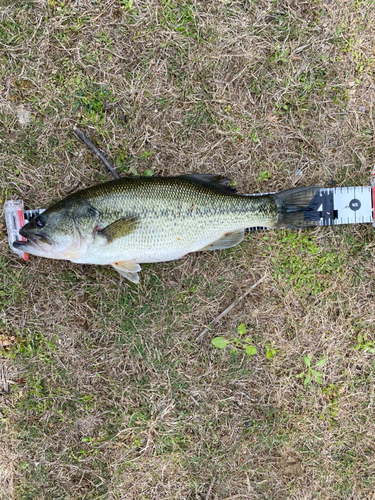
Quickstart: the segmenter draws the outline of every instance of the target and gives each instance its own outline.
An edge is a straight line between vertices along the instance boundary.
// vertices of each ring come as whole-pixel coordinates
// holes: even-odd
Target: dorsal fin
[[[219,175],[205,174],[185,174],[187,175],[178,176],[182,179],[185,179],[196,183],[209,186],[218,190],[229,194],[233,194],[237,191],[234,187],[230,186],[230,180],[224,177]]]

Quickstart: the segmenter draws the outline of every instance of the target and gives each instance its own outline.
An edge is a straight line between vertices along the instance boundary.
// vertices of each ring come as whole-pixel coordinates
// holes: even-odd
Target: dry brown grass
[[[16,336],[17,342],[0,357],[0,498],[35,499],[299,499],[374,499],[374,355],[363,347],[374,347],[374,240],[372,227],[321,228],[292,235],[286,232],[254,234],[240,246],[227,251],[191,255],[182,261],[144,267],[139,287],[124,282],[113,270],[33,258],[25,264],[8,250],[4,221],[1,227],[0,335]],[[0,10],[0,163],[0,202],[20,196],[29,207],[45,206],[74,189],[107,179],[100,164],[71,133],[77,123],[96,144],[106,149],[121,175],[151,170],[160,175],[200,172],[222,174],[234,179],[243,192],[270,191],[306,184],[367,185],[374,162],[374,3],[366,1],[137,1],[131,6],[118,0],[92,1],[40,0],[21,2],[2,0]],[[216,350],[209,341],[215,336],[233,338],[240,323],[244,323],[259,353],[251,358],[239,350]],[[304,370],[303,356],[311,352],[314,362],[326,355],[322,386],[313,382],[307,387],[295,376]],[[207,324],[263,275],[267,278],[198,343],[194,340]],[[266,360],[265,347],[273,344],[278,353]]]

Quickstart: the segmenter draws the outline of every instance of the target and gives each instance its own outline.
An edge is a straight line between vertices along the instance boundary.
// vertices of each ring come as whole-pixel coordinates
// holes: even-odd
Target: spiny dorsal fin
[[[112,223],[100,231],[99,230],[99,234],[103,235],[107,239],[108,243],[112,242],[116,239],[130,234],[136,230],[139,225],[140,221],[139,217],[129,217],[127,218],[120,219]]]
[[[202,251],[213,250],[219,250],[223,249],[230,248],[242,242],[244,235],[244,230],[240,230],[229,233],[227,233],[223,236],[217,240],[212,243],[201,249]]]
[[[222,192],[234,194],[237,190],[233,187],[229,185],[231,181],[224,177],[219,175],[205,174],[186,174],[188,175],[178,176],[182,179],[185,179],[194,182],[198,184],[207,185],[218,190]]]

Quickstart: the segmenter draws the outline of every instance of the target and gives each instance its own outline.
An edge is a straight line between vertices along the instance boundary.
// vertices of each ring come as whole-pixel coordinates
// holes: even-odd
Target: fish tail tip
[[[313,227],[319,225],[320,219],[317,209],[320,203],[319,200],[319,192],[321,188],[318,186],[309,186],[307,187],[300,187],[291,189],[275,194],[275,197],[278,210],[278,220],[275,227],[282,228],[300,228]]]

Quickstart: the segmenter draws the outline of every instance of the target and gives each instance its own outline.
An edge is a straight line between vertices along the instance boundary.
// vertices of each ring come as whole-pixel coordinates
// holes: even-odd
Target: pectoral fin
[[[139,283],[139,277],[138,272],[141,271],[141,266],[132,260],[130,261],[121,261],[113,262],[112,265],[119,273],[122,276],[134,283]]]
[[[126,217],[128,218],[123,218],[116,221],[112,223],[100,231],[99,230],[99,234],[103,235],[107,240],[108,243],[113,242],[115,239],[123,237],[128,235],[135,231],[139,225],[140,221],[139,217]]]
[[[212,250],[216,250],[229,248],[241,243],[244,237],[244,230],[241,230],[227,233],[223,236],[217,240],[212,243],[201,249],[203,251]]]

